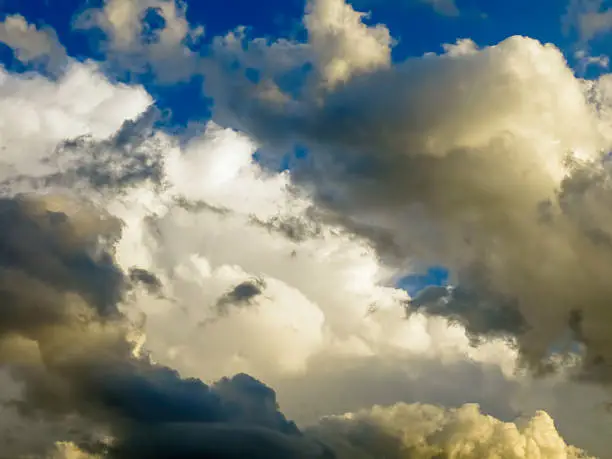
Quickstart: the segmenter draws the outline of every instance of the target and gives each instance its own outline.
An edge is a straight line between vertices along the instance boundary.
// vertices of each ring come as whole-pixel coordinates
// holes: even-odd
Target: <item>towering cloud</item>
[[[609,77],[589,82],[576,79],[557,49],[520,36],[481,50],[469,39],[444,47],[445,53],[391,63],[392,38],[384,25],[366,26],[361,13],[339,0],[309,1],[304,20],[309,42],[252,40],[241,30],[213,40],[208,58],[195,58],[184,45],[193,29],[173,1],[109,2],[82,16],[80,26],[101,28],[107,33],[109,57],[119,63],[162,65],[179,73],[159,75],[165,82],[202,70],[215,101],[214,119],[194,135],[178,137],[155,127],[162,115],[142,87],[111,83],[101,72],[104,64],[69,62],[57,78],[0,72],[0,139],[4,162],[0,168],[0,357],[2,390],[0,457],[140,459],[144,458],[460,458],[489,457],[570,459],[589,456],[567,443],[575,443],[602,457],[609,456],[609,439],[596,433],[612,427],[606,408],[611,353],[608,296],[610,220],[608,213],[611,89]],[[451,286],[427,290],[415,298],[392,286],[397,278],[431,264],[442,264],[451,270]],[[261,164],[295,145],[308,149],[305,160],[288,172],[274,172]],[[145,41],[146,15],[155,11],[167,21],[156,40]],[[521,370],[521,357],[539,371],[539,376]],[[191,66],[175,69],[166,64],[193,58]]]
[[[463,43],[447,47],[444,55],[430,55],[353,76],[320,98],[268,99],[251,89],[248,103],[232,105],[241,126],[270,148],[296,143],[310,147],[309,163],[293,172],[294,179],[315,189],[321,218],[329,219],[371,239],[388,262],[401,268],[408,261],[449,267],[460,290],[435,294],[426,309],[458,320],[475,334],[504,333],[519,337],[522,354],[537,367],[557,342],[569,333],[586,347],[585,368],[590,377],[606,380],[612,353],[607,325],[611,321],[607,306],[609,276],[607,183],[609,166],[607,152],[611,149],[609,77],[589,82],[576,79],[558,49],[525,37],[511,37],[495,46],[481,49]],[[319,70],[324,73],[326,64],[318,61]]]
[[[323,437],[336,446],[339,458],[356,458],[365,459],[381,457],[400,458],[472,458],[499,457],[517,459],[538,457],[547,458],[588,459],[584,452],[565,444],[556,432],[552,419],[545,413],[539,412],[531,419],[520,420],[518,424],[504,423],[480,413],[477,406],[467,405],[455,410],[444,410],[434,406],[400,404],[389,408],[375,407],[369,411],[348,414],[324,419],[319,427],[313,429],[315,434]]]

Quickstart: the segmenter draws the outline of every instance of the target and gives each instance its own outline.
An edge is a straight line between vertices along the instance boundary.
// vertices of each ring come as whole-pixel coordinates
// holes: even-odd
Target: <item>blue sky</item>
[[[458,38],[469,37],[483,45],[495,43],[510,35],[526,35],[545,41],[553,42],[562,48],[571,46],[572,37],[563,36],[561,20],[566,8],[566,1],[546,0],[538,2],[523,0],[509,2],[482,0],[459,0],[458,5],[462,12],[457,16],[448,16],[438,13],[418,0],[353,0],[352,4],[357,9],[371,12],[370,23],[385,23],[400,42],[396,48],[394,57],[401,59],[411,55],[419,55],[425,52],[438,50],[441,43],[454,41]],[[291,35],[298,37],[301,32],[300,22],[304,6],[303,0],[268,0],[261,2],[253,2],[249,0],[228,0],[224,1],[188,2],[187,16],[191,23],[205,24],[208,37],[221,34],[241,25],[247,25],[255,36],[277,37]],[[74,13],[83,9],[85,5],[98,5],[101,1],[85,0],[63,0],[59,9],[58,3],[47,0],[2,0],[2,15],[18,13],[37,24],[48,24],[54,28],[72,55],[90,56],[93,51],[83,39],[83,34],[71,32],[70,25]]]
[[[397,42],[393,50],[393,60],[399,61],[428,52],[438,52],[442,43],[452,43],[461,38],[471,38],[480,46],[492,45],[512,35],[522,35],[553,43],[563,51],[571,65],[575,65],[574,53],[578,35],[574,32],[564,33],[562,21],[570,0],[518,0],[511,2],[483,0],[458,0],[459,15],[442,15],[423,0],[352,0],[352,4],[358,10],[371,12],[367,23],[382,23],[387,25]],[[216,36],[225,34],[239,26],[248,26],[249,36],[273,39],[281,37],[304,39],[305,34],[301,21],[304,9],[304,0],[266,0],[262,2],[247,0],[187,1],[187,18],[191,24],[202,24],[205,28],[204,45]],[[90,30],[85,32],[74,30],[71,25],[76,14],[86,9],[102,4],[103,0],[63,0],[59,2],[48,0],[0,0],[0,18],[12,14],[21,14],[30,22],[39,26],[47,25],[53,28],[70,55],[79,59],[92,58],[99,60],[105,58],[99,47],[100,33]],[[158,106],[171,109],[175,124],[184,124],[187,120],[204,119],[210,114],[206,107],[211,103],[201,92],[201,81],[197,80],[168,87],[156,85],[152,78],[142,75],[137,78],[157,100]],[[599,55],[609,49],[610,41],[606,37],[589,42],[591,55]],[[14,70],[24,68],[12,61],[10,51],[0,43],[0,61]],[[596,76],[601,72],[591,66],[589,76]]]
[[[559,0],[517,0],[510,2],[483,0],[458,0],[459,14],[451,16],[439,13],[421,0],[352,0],[352,4],[357,9],[371,13],[367,23],[385,23],[398,41],[393,53],[394,60],[402,60],[410,56],[418,56],[426,52],[439,51],[441,43],[453,43],[459,38],[470,38],[480,45],[494,44],[511,35],[526,35],[544,42],[551,42],[563,50],[571,63],[573,59],[573,47],[577,41],[576,33],[564,33],[562,23],[569,1]],[[266,0],[262,2],[254,2],[250,0],[228,0],[224,1],[188,1],[187,18],[193,24],[203,24],[206,30],[205,42],[215,36],[223,34],[241,25],[247,25],[252,36],[274,38],[283,37],[302,38],[304,33],[301,23],[304,7],[304,0]],[[87,7],[100,5],[101,0],[65,0],[58,2],[47,0],[3,0],[0,4],[0,16],[19,13],[37,25],[48,25],[54,28],[70,55],[81,58],[90,57],[101,58],[94,34],[70,30],[73,16]],[[592,55],[604,53],[610,46],[608,37],[590,42]],[[6,51],[2,58],[6,61]]]

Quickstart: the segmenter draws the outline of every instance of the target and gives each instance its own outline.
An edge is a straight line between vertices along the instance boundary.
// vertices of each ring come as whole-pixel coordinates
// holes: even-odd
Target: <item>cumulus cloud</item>
[[[17,59],[25,63],[38,62],[44,62],[48,70],[54,73],[59,72],[66,63],[68,59],[65,48],[59,42],[56,33],[52,28],[44,27],[39,29],[34,24],[29,24],[23,16],[19,15],[12,15],[6,17],[0,24],[0,42],[12,48]]]
[[[332,86],[345,81],[355,74],[386,67],[390,64],[390,55],[391,39],[389,31],[385,26],[380,24],[372,27],[366,26],[363,22],[364,14],[356,11],[343,0],[312,0],[307,7],[304,23],[308,32],[308,40],[312,47],[322,78],[326,85]]]
[[[435,406],[399,404],[391,407],[375,407],[371,410],[348,414],[324,419],[313,431],[335,446],[339,458],[374,458],[378,457],[403,458],[447,458],[502,457],[506,458],[561,457],[571,459],[588,458],[583,452],[566,444],[556,431],[553,421],[545,412],[539,412],[531,419],[515,423],[505,423],[480,413],[477,405],[468,405],[452,410],[445,410]]]
[[[175,371],[150,363],[130,339],[119,311],[114,308],[116,296],[107,297],[108,292],[116,291],[108,286],[98,291],[98,284],[88,285],[88,279],[101,281],[108,276],[110,284],[119,290],[126,281],[118,267],[109,266],[109,254],[102,252],[100,262],[103,273],[86,271],[73,276],[54,269],[50,274],[44,269],[51,261],[32,266],[19,244],[14,248],[16,236],[3,236],[4,244],[12,249],[25,275],[51,288],[74,290],[85,303],[81,309],[55,302],[55,297],[45,290],[46,301],[42,306],[55,313],[49,317],[40,313],[33,315],[36,320],[4,318],[2,322],[9,331],[9,344],[5,345],[4,361],[16,366],[14,375],[27,385],[23,402],[37,413],[61,413],[75,411],[109,427],[114,440],[101,447],[104,453],[96,453],[99,448],[90,440],[79,448],[63,443],[58,445],[56,455],[87,457],[102,454],[112,457],[181,457],[186,454],[215,455],[215,457],[235,457],[240,454],[248,454],[252,457],[342,457],[342,435],[333,432],[333,440],[327,439],[327,421],[302,438],[297,437],[297,428],[271,407],[276,407],[275,393],[244,373],[230,379],[224,378],[209,388],[196,379],[180,379]],[[79,260],[80,243],[96,243],[97,238],[90,239],[85,229],[96,232],[105,227],[97,220],[89,224],[90,215],[81,209],[73,215],[53,213],[33,202],[34,216],[22,215],[21,201],[10,200],[10,228],[28,248],[30,231],[39,231],[31,238],[40,242],[31,248],[39,261],[46,254],[45,247],[58,244],[57,254],[66,257],[66,269],[83,269],[85,262]],[[35,295],[34,285],[25,286],[13,281],[15,292],[11,300]],[[27,343],[13,343],[16,333],[36,342],[41,356],[36,358],[36,348],[28,349]],[[40,302],[28,300],[27,304],[19,304],[20,315],[29,317],[27,305],[39,306]],[[44,219],[49,222],[27,231],[29,218]],[[280,329],[267,334],[284,343],[290,343]],[[416,420],[406,428],[425,428],[423,420]],[[116,236],[117,227],[111,218],[109,231]],[[53,202],[46,207],[61,208],[62,202]],[[229,344],[225,335],[214,342]],[[468,436],[458,442],[470,445]],[[56,279],[75,281],[65,285]],[[73,330],[72,320],[77,320],[79,326]],[[367,454],[369,446],[359,445]],[[98,312],[91,315],[88,306]],[[435,346],[445,345],[438,339]],[[440,321],[440,334],[445,330]],[[52,333],[43,331],[52,326]],[[293,367],[283,371],[296,372]],[[238,444],[229,438],[242,440]],[[487,452],[484,443],[480,451]],[[55,221],[62,226],[56,229]]]
[[[604,279],[609,271],[606,250],[606,214],[607,161],[603,155],[611,146],[606,78],[587,83],[576,78],[558,49],[525,37],[512,37],[494,46],[478,49],[468,42],[448,47],[443,55],[429,55],[352,77],[321,100],[295,99],[287,102],[260,97],[255,90],[240,93],[249,96],[244,104],[233,104],[239,124],[264,145],[306,144],[312,152],[309,164],[292,172],[296,181],[314,188],[318,205],[331,212],[321,216],[373,240],[382,256],[397,267],[406,266],[406,260],[448,266],[467,297],[462,307],[456,295],[442,295],[435,309],[445,315],[458,314],[468,328],[482,333],[502,331],[519,337],[524,358],[537,366],[557,340],[567,334],[573,311],[580,310],[581,331],[574,336],[586,345],[586,365],[605,369],[612,355],[604,323],[610,322],[605,301],[610,292]]]
[[[309,42],[250,40],[237,31],[215,41],[209,83],[216,92],[216,119],[187,141],[157,130],[153,124],[159,115],[143,88],[110,83],[93,63],[72,63],[57,81],[2,73],[0,84],[1,103],[22,111],[0,124],[6,151],[0,212],[0,293],[7,295],[6,319],[0,320],[0,356],[18,390],[4,420],[13,433],[34,420],[42,425],[36,446],[17,436],[15,455],[130,458],[201,457],[305,458],[360,457],[467,457],[505,454],[514,457],[580,457],[560,436],[605,457],[609,449],[593,425],[607,426],[605,413],[585,406],[604,406],[606,392],[584,380],[606,381],[607,318],[602,301],[581,301],[606,297],[606,213],[607,173],[594,162],[607,144],[611,94],[608,79],[588,83],[575,79],[557,49],[519,36],[482,50],[469,40],[445,47],[445,52],[392,66],[389,57],[391,38],[385,26],[364,26],[362,15],[343,2],[318,0],[309,3],[305,21]],[[87,15],[108,33],[109,47],[149,57],[141,15],[162,2],[109,2]],[[586,348],[586,365],[559,360],[557,373],[540,378],[518,370],[516,342],[523,354],[537,363],[566,330]],[[413,298],[391,286],[396,278],[427,263],[443,263],[453,270],[452,287]],[[309,147],[309,163],[290,172],[273,173],[253,159],[258,148],[275,153],[297,142]],[[225,72],[232,57],[261,72],[259,79]],[[283,78],[312,61],[315,73],[292,81],[304,91],[293,91]],[[530,422],[507,423],[525,411],[529,416],[544,408],[555,416],[559,434],[548,415],[538,412]],[[167,17],[184,17],[163,1]],[[245,129],[242,133],[220,125],[222,119]],[[354,54],[355,40],[367,53]],[[484,414],[465,402],[479,402]]]
[[[269,175],[250,159],[255,147],[245,136],[211,125],[201,138],[196,138],[182,147],[167,145],[163,191],[149,192],[136,181],[112,199],[117,200],[108,208],[126,224],[117,248],[117,260],[124,266],[141,265],[158,278],[164,297],[145,297],[121,309],[136,321],[143,312],[146,316],[147,347],[156,360],[179,369],[183,374],[213,381],[224,375],[246,371],[273,384],[286,411],[306,424],[314,424],[320,415],[362,408],[378,403],[394,403],[397,399],[459,405],[466,399],[477,400],[499,416],[510,417],[517,411],[506,399],[509,392],[517,393],[523,383],[512,376],[516,354],[501,341],[474,350],[462,327],[448,327],[445,321],[416,314],[406,321],[402,305],[408,298],[405,292],[378,285],[393,274],[380,265],[370,244],[342,229],[319,222],[319,229],[312,237],[298,238],[256,222],[266,221],[309,224],[311,202],[292,188],[287,174]],[[91,180],[90,185],[113,197],[117,190]],[[184,180],[185,175],[199,170],[202,180]],[[568,428],[570,417],[564,419],[563,426]],[[153,157],[159,149],[150,148]]]
[[[3,134],[0,143],[3,167],[0,173],[2,180],[23,173],[34,177],[56,171],[56,166],[46,167],[41,160],[49,158],[58,145],[66,140],[86,135],[98,140],[109,137],[126,121],[137,118],[152,101],[151,96],[142,88],[111,84],[99,71],[94,62],[80,63],[72,62],[58,81],[51,81],[39,75],[23,78],[11,74],[0,67],[0,122]]]
[[[73,26],[78,30],[101,29],[106,35],[105,45],[110,59],[114,60],[120,70],[141,73],[152,70],[159,79],[168,83],[189,79],[198,69],[198,58],[189,47],[200,38],[204,32],[203,27],[192,27],[186,20],[186,4],[173,0],[106,0],[100,8],[88,8],[75,18]]]
[[[84,201],[84,195],[67,193],[73,183],[58,181],[53,194],[47,182],[35,182],[31,189],[46,192],[32,195],[16,195],[10,187],[0,203],[0,224],[2,235],[0,286],[3,303],[0,331],[0,362],[23,387],[10,401],[19,410],[21,423],[27,418],[44,420],[50,433],[34,440],[16,435],[3,450],[17,454],[41,454],[57,440],[72,442],[58,444],[56,455],[83,457],[90,453],[113,457],[151,457],[138,439],[155,432],[162,443],[155,448],[156,457],[175,457],[196,452],[234,458],[238,454],[286,457],[319,457],[325,450],[317,444],[300,439],[298,429],[277,410],[274,392],[249,376],[240,374],[208,386],[196,379],[182,379],[176,371],[153,363],[141,347],[141,331],[121,311],[120,304],[130,301],[131,291],[144,281],[159,288],[154,275],[141,266],[123,270],[116,262],[114,248],[121,237],[123,223],[97,206],[94,193]],[[147,124],[131,123],[125,118],[131,110],[129,105],[123,107],[124,124],[108,140],[90,141],[101,149],[122,151],[125,158],[134,152],[119,148],[143,141],[135,134],[145,131]],[[119,191],[118,183],[106,179],[86,181],[90,189]],[[42,141],[52,141],[55,131],[46,126],[40,134]],[[249,440],[236,451],[234,442],[222,440],[241,436]],[[81,175],[98,177],[99,170],[85,168]],[[134,170],[133,164],[116,163],[117,169]],[[61,430],[61,423],[72,416],[78,419]],[[63,81],[53,83],[54,91],[62,91]],[[94,432],[107,433],[109,440],[95,437]],[[76,144],[85,154],[89,146]],[[79,159],[82,166],[88,156]],[[95,162],[99,154],[89,156]]]
[[[72,204],[70,213],[62,212],[64,203],[57,200],[16,198],[1,200],[2,254],[0,283],[3,300],[0,359],[26,387],[19,408],[41,416],[78,414],[108,427],[115,440],[106,448],[112,457],[151,457],[152,451],[159,457],[174,457],[184,455],[179,449],[231,458],[238,454],[297,457],[318,457],[322,449],[314,443],[310,449],[293,445],[303,441],[293,438],[300,432],[277,411],[274,392],[249,376],[242,374],[218,382],[212,388],[195,379],[182,379],[174,370],[152,364],[145,354],[140,354],[132,329],[117,307],[129,285],[127,278],[114,262],[111,248],[118,235],[119,226],[113,219],[106,220]],[[150,435],[152,430],[162,443],[155,445],[137,439],[142,435]],[[227,439],[242,436],[249,441],[237,450]]]

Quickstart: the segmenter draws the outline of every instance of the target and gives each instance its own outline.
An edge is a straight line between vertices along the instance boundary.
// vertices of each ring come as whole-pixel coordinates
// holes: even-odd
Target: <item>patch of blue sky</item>
[[[255,2],[251,0],[227,0],[225,1],[196,1],[188,2],[187,18],[191,24],[201,24],[205,26],[205,43],[209,43],[215,36],[224,35],[240,26],[245,26],[249,35],[253,37],[264,37],[272,40],[282,37],[303,40],[305,36],[301,24],[304,8],[304,0],[267,0],[263,2]]]
[[[422,273],[411,274],[400,279],[396,283],[396,287],[404,290],[412,297],[413,297],[426,288],[432,286],[446,286],[449,282],[449,270],[441,266],[433,266],[428,268]]]
[[[171,85],[157,85],[152,81],[154,77],[150,74],[139,78],[139,83],[143,84],[154,99],[157,107],[161,110],[169,113],[171,115],[159,126],[169,129],[184,129],[188,127],[190,123],[204,123],[211,119],[211,107],[214,102],[212,98],[207,97],[202,88],[204,80],[202,76],[196,76],[188,81],[184,82],[175,83]]]
[[[310,154],[308,149],[302,146],[296,146],[291,150],[279,156],[275,154],[271,154],[263,149],[256,150],[253,155],[253,160],[262,165],[267,169],[276,172],[296,171],[303,167],[307,166]]]
[[[145,13],[142,19],[142,28],[141,37],[144,43],[156,43],[159,39],[159,34],[166,26],[166,21],[158,8],[148,8]]]
[[[353,0],[353,4],[359,8],[371,11],[371,15],[366,21],[371,24],[383,23],[390,29],[391,33],[398,41],[393,51],[394,60],[399,61],[426,53],[440,51],[442,43],[453,43],[460,38],[471,38],[481,47],[495,44],[510,36],[517,35],[529,36],[544,42],[553,42],[562,49],[567,49],[571,46],[573,37],[564,35],[561,25],[561,19],[565,12],[567,5],[565,1],[551,0],[542,0],[535,2],[531,0],[517,0],[510,2],[483,0],[456,0],[459,15],[441,15],[423,0]]]

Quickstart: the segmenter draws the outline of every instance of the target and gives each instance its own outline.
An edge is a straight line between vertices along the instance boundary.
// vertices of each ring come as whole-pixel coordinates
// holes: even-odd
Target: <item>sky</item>
[[[264,1],[92,0],[0,0],[0,433],[0,459],[233,459],[238,457],[292,459],[545,459],[612,458],[612,285],[612,72],[612,3],[600,0],[515,1],[451,0],[274,0]]]
[[[586,45],[582,42],[579,21],[566,19],[570,2],[558,1],[533,2],[522,0],[513,3],[467,0],[456,5],[451,1],[428,2],[424,0],[403,0],[395,2],[382,0],[358,0],[352,4],[357,8],[370,14],[365,23],[385,23],[392,32],[396,43],[392,51],[393,60],[400,61],[430,52],[438,52],[442,43],[452,43],[461,38],[470,38],[480,45],[492,45],[510,36],[525,35],[558,46],[573,66],[580,67],[576,52],[587,49],[591,56],[604,56],[609,45],[605,32],[596,34]],[[304,38],[306,32],[302,24],[304,0],[268,0],[264,6],[245,0],[233,0],[229,2],[192,2],[186,10],[186,18],[192,24],[204,25],[206,32],[199,44],[208,44],[217,36],[224,35],[238,27],[247,27],[252,36],[273,40],[281,37]],[[76,14],[97,3],[92,0],[65,0],[59,5],[47,0],[3,0],[1,15],[20,14],[32,24],[49,26],[54,29],[69,55],[80,60],[89,58],[104,59],[104,54],[100,49],[101,34],[90,30],[85,33],[72,27]],[[202,83],[196,75],[192,82],[160,86],[145,75],[122,75],[114,71],[112,76],[145,83],[148,90],[162,107],[172,110],[174,124],[182,125],[193,119],[207,119],[210,115],[208,105],[212,103],[202,91]],[[581,9],[588,12],[595,8],[605,12],[605,3],[597,8],[598,0],[592,1]],[[587,72],[591,78],[603,72],[600,66],[590,65]],[[12,61],[10,49],[2,49],[0,55],[4,63]],[[199,104],[187,104],[187,100],[198,100]]]

